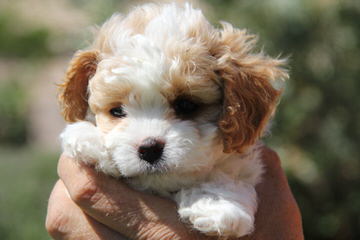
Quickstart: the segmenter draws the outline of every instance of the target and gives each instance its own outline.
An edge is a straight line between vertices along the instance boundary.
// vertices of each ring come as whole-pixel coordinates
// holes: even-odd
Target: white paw
[[[200,199],[189,207],[181,208],[179,210],[179,214],[182,219],[191,223],[194,228],[208,235],[215,235],[227,237],[240,237],[248,234],[252,232],[254,225],[254,217],[250,215],[237,203],[222,199]]]
[[[76,160],[84,162],[88,164],[95,165],[100,160],[108,158],[108,154],[104,146],[101,132],[91,123],[83,121],[72,124],[67,125],[67,126],[60,136],[64,153],[76,159]]]

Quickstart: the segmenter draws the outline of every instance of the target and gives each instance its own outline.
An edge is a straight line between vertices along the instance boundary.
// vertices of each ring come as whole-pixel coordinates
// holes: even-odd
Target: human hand
[[[120,181],[96,172],[91,168],[86,166],[81,166],[68,157],[62,156],[59,162],[58,170],[60,178],[50,195],[46,225],[47,230],[54,239],[85,239],[89,240],[102,239],[208,239],[215,239],[192,230],[179,220],[175,203],[167,199],[133,190]],[[276,239],[303,240],[300,212],[290,190],[285,176],[281,168],[277,154],[264,147],[263,152],[266,171],[263,177],[263,181],[256,188],[259,200],[259,206],[255,221],[255,232],[249,236],[241,238],[241,240]]]

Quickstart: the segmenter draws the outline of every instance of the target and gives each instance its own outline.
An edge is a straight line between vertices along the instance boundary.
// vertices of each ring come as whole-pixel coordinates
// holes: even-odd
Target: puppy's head
[[[121,174],[128,177],[152,173],[177,172],[207,172],[215,163],[215,159],[225,153],[237,152],[242,153],[260,137],[275,108],[281,90],[274,88],[275,81],[287,78],[287,73],[281,67],[285,61],[268,57],[261,53],[254,53],[255,37],[224,23],[222,29],[216,29],[209,24],[199,10],[192,9],[189,5],[182,6],[173,5],[146,5],[135,9],[128,16],[114,15],[99,30],[93,45],[88,50],[76,53],[71,63],[64,82],[61,87],[59,97],[65,119],[70,122],[80,121],[91,115],[95,116],[95,124],[103,132],[106,145],[112,154],[113,159]]]

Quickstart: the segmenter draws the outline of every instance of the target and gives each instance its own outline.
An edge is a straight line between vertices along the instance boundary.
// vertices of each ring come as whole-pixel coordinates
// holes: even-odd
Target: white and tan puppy
[[[86,50],[77,52],[71,63],[65,79],[60,88],[60,101],[65,119],[70,123],[61,135],[64,152],[78,160],[94,166],[100,171],[113,176],[122,178],[135,188],[173,198],[178,203],[178,212],[181,219],[205,234],[226,237],[239,237],[250,233],[254,228],[254,216],[257,206],[255,186],[260,180],[263,171],[258,141],[275,109],[281,90],[274,88],[276,81],[287,79],[287,72],[282,68],[284,60],[274,59],[254,51],[255,37],[226,23],[222,23],[222,29],[214,28],[204,17],[201,11],[188,5],[167,4],[163,5],[148,4],[134,8],[127,16],[115,14],[99,29],[92,45]]]

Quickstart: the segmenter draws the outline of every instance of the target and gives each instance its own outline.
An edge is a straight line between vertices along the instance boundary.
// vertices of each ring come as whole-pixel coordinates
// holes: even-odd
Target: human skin
[[[58,173],[60,178],[54,187],[49,200],[46,222],[46,229],[54,239],[78,239],[95,240],[104,239],[108,240],[117,239],[139,239],[144,240],[152,239],[156,240],[175,239],[217,239],[217,237],[206,236],[194,230],[179,220],[175,203],[169,199],[133,190],[121,181],[109,177],[97,172],[90,167],[76,163],[73,159],[62,155],[58,165]],[[265,167],[265,171],[262,182],[257,185],[256,190],[258,194],[259,204],[255,220],[255,231],[249,236],[240,238],[240,240],[303,240],[303,236],[300,211],[292,194],[276,153],[264,146],[263,150],[263,160]]]

